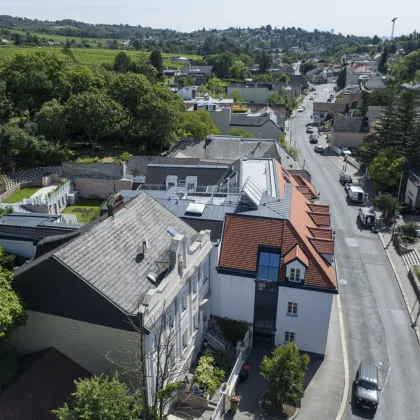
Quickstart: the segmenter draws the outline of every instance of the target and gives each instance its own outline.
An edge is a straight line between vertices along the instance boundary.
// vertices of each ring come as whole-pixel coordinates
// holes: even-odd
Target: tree
[[[400,182],[400,174],[403,168],[405,159],[402,156],[398,158],[395,157],[395,154],[392,150],[386,149],[379,152],[379,153],[373,160],[369,166],[369,170],[370,178],[374,187],[377,192],[379,191],[383,192],[388,191],[395,191]]]
[[[163,71],[163,60],[161,52],[158,50],[156,49],[152,51],[149,57],[150,64],[154,66],[157,71],[157,72],[161,74]]]
[[[382,53],[381,57],[378,64],[378,71],[383,74],[386,74],[387,72],[388,51],[388,50],[387,46],[385,46]]]
[[[7,270],[13,270],[14,267],[15,255],[6,253],[3,248],[3,247],[0,246],[0,267],[1,267]]]
[[[260,373],[268,383],[269,393],[274,403],[279,406],[282,404],[295,404],[297,400],[301,399],[304,395],[304,385],[305,371],[309,363],[309,356],[305,354],[300,354],[298,348],[294,342],[285,345],[276,347],[272,352],[272,356],[265,356],[261,364]]]
[[[210,134],[219,134],[220,132],[214,124],[209,112],[204,110],[198,110],[194,112],[184,112],[184,126],[183,128],[184,132],[184,136],[196,139],[202,139],[206,138]]]
[[[112,99],[107,95],[101,92],[95,93],[89,92],[81,94],[74,95],[70,98],[65,107],[65,122],[69,132],[77,135],[80,134],[85,135],[90,144],[91,156],[98,142],[113,135],[118,135],[125,128],[127,121],[126,114],[120,104]]]
[[[116,55],[116,56],[114,60],[113,68],[115,72],[120,73],[125,73],[131,70],[132,66],[132,62],[130,57],[123,51]]]
[[[337,79],[337,85],[340,89],[344,89],[346,86],[346,69],[347,68],[343,67]]]
[[[227,133],[227,135],[234,136],[239,136],[243,138],[255,138],[255,135],[248,133],[241,129],[237,128],[231,128]]]
[[[264,51],[263,51],[260,58],[259,63],[259,69],[260,73],[267,73],[268,69],[271,68],[272,64],[272,56]]]
[[[233,99],[235,104],[243,104],[245,101],[240,95],[237,91],[233,91],[231,95],[230,94],[231,99]]]
[[[238,60],[233,63],[229,70],[229,76],[234,79],[241,80],[246,80],[244,79],[250,76],[250,71],[248,67],[242,61]]]
[[[395,82],[398,83],[411,82],[414,78],[418,70],[420,70],[420,49],[405,56],[396,62],[391,68],[391,75],[396,79]],[[389,48],[389,52],[392,53],[391,48]]]
[[[62,97],[63,101],[67,101],[70,96],[72,95],[104,90],[105,86],[105,80],[103,76],[99,73],[92,71],[89,67],[83,66],[79,66],[75,67],[71,67],[64,75],[63,82],[63,90]]]
[[[306,61],[300,64],[300,71],[302,74],[306,74],[307,72],[316,68],[317,67],[315,63],[312,61]]]
[[[6,82],[2,80],[0,80],[0,125],[6,122],[11,117],[12,109],[12,105],[11,101],[7,98]]]
[[[37,133],[44,136],[47,141],[59,143],[65,139],[66,131],[63,122],[65,118],[65,107],[59,103],[58,99],[53,99],[52,101],[45,103],[37,114],[35,119],[37,128]]]
[[[377,35],[374,35],[373,39],[372,37],[372,44],[374,45],[378,45],[380,43],[380,39]]]
[[[147,57],[143,55],[141,55],[138,60],[137,62],[133,62],[131,67],[131,71],[138,74],[144,75],[151,83],[155,83],[157,79],[158,75],[158,72],[154,66],[150,64],[150,63]]]
[[[120,382],[116,373],[111,379],[103,374],[89,378],[76,380],[76,390],[72,395],[73,398],[70,404],[65,403],[63,407],[53,411],[59,420],[95,419],[108,420],[135,420],[139,419],[143,409],[142,399],[140,394],[136,391],[131,390],[128,386]]]
[[[190,76],[184,76],[180,78],[179,77],[178,84],[182,87],[186,86],[190,86],[194,85],[194,79]]]
[[[0,339],[8,336],[13,331],[20,326],[24,325],[26,321],[26,312],[25,314],[23,303],[19,296],[14,291],[11,285],[13,278],[13,272],[0,267]]]
[[[13,56],[13,58],[4,65],[0,73],[0,80],[6,81],[7,91],[7,97],[12,101],[14,109],[18,114],[28,110],[31,116],[35,115],[41,108],[44,103],[60,96],[62,89],[66,70],[71,64],[70,59],[63,55],[58,55],[51,52],[40,51],[35,54],[24,54],[20,53]]]
[[[401,209],[401,205],[398,198],[388,193],[384,193],[375,198],[373,201],[374,206],[380,211],[382,211],[383,217],[385,221],[389,222],[397,213]]]

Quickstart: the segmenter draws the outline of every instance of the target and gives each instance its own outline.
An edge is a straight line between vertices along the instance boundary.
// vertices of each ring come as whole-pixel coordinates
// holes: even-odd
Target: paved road
[[[312,114],[312,104],[307,100],[305,112],[297,114],[291,121],[292,141],[299,150],[300,161],[311,174],[314,183],[321,195],[321,202],[329,204],[331,208],[333,228],[336,232],[336,248],[335,253],[338,264],[339,287],[341,296],[349,361],[350,380],[352,385],[359,363],[363,360],[372,360],[380,366],[380,385],[383,389],[379,407],[374,419],[395,420],[412,420],[420,417],[420,349],[410,324],[406,309],[391,268],[378,236],[359,229],[356,220],[358,206],[347,204],[345,192],[338,181],[340,171],[335,164],[342,168],[342,161],[336,157],[331,159],[327,156],[315,154],[305,131],[305,126]],[[372,418],[374,416],[351,405],[351,385],[344,419]],[[318,101],[325,101],[331,92],[331,85],[317,86],[318,95],[314,96]],[[348,166],[348,173],[356,170]]]

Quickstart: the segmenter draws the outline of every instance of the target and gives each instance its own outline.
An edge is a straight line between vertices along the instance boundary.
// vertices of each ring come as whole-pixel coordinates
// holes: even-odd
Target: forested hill
[[[297,47],[301,50],[306,50],[322,46],[323,50],[330,49],[334,52],[343,47],[359,48],[362,53],[372,41],[370,37],[344,36],[340,34],[335,35],[328,32],[315,30],[312,32],[297,28],[274,27],[267,25],[260,28],[231,28],[220,30],[204,28],[190,33],[179,32],[169,29],[153,29],[149,27],[124,25],[90,24],[67,19],[53,22],[36,20],[0,15],[0,30],[8,30],[69,37],[78,37],[85,38],[138,40],[145,44],[152,43],[161,47],[164,51],[171,52],[175,50],[198,52],[201,48],[204,53],[217,53],[220,45],[224,45],[224,49],[229,51],[260,48],[274,50],[279,49],[286,53],[293,47]]]

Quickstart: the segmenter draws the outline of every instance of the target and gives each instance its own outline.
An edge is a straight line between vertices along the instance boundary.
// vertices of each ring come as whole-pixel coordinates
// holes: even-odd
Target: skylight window
[[[186,213],[197,216],[201,216],[203,213],[205,208],[205,204],[194,203],[190,203],[187,208],[186,211]]]
[[[278,281],[279,273],[280,260],[280,256],[278,253],[260,252],[259,257],[257,277],[260,280],[270,281],[274,282]]]

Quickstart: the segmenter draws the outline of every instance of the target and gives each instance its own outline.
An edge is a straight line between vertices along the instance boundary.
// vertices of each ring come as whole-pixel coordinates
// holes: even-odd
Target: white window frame
[[[201,267],[202,267],[202,274],[201,272],[202,278],[202,284],[206,284],[206,282],[210,279],[207,276],[207,269],[209,264],[209,260],[207,257],[206,259],[203,263]]]
[[[173,331],[175,324],[175,309],[174,305],[171,305],[169,309],[167,311],[165,315],[165,319],[166,327],[167,331],[169,332]]]
[[[298,316],[298,303],[294,302],[288,302],[287,313],[287,315],[292,316]]]
[[[302,278],[301,277],[301,269],[299,268],[291,268],[290,270],[289,281],[294,282],[301,282]]]
[[[295,332],[285,331],[285,335],[284,342],[287,343],[293,342],[296,341],[296,334]]]
[[[197,294],[198,288],[198,272],[192,277],[191,282],[191,290],[192,296],[195,296]]]
[[[188,294],[187,292],[188,291],[184,292],[181,298],[181,312],[183,313],[188,310]]]

